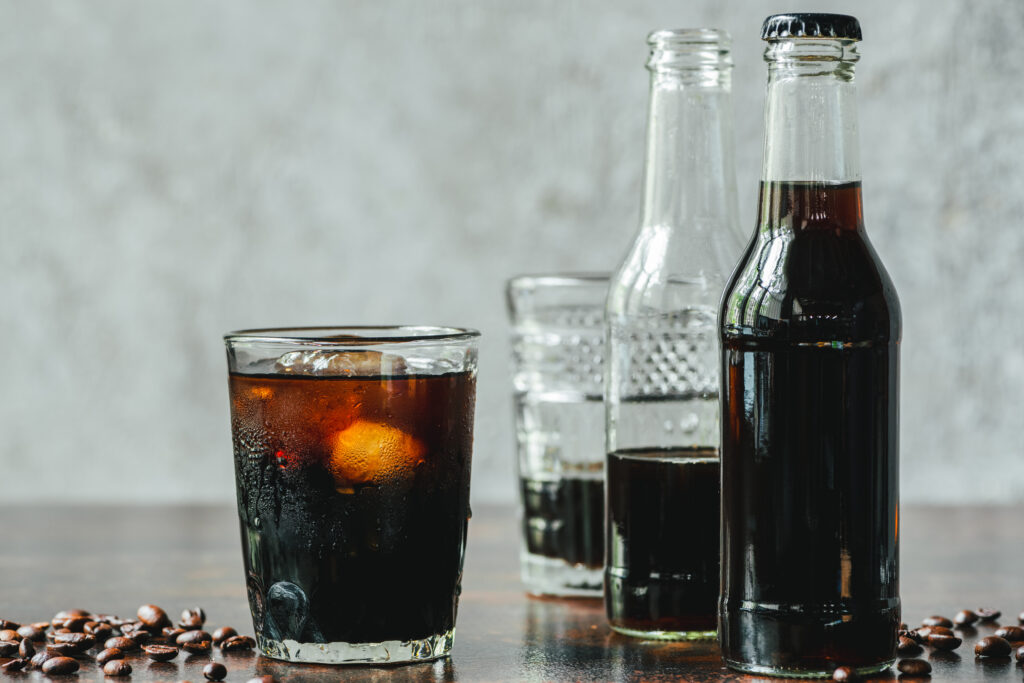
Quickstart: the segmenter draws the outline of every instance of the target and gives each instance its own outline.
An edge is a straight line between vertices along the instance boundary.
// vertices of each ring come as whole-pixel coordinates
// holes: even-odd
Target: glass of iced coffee
[[[389,663],[429,660],[449,655],[452,645],[467,531],[478,334],[475,330],[433,327],[249,329],[226,335],[237,495],[248,595],[259,649],[267,656],[290,661],[330,663]]]

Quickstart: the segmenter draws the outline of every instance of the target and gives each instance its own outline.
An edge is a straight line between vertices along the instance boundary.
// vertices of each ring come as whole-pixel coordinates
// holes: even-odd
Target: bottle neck
[[[762,179],[767,182],[818,182],[832,184],[857,182],[861,180],[854,75],[854,65],[859,58],[854,41],[823,39],[785,39],[770,42],[764,56],[769,65],[765,117],[765,134]]]
[[[689,45],[685,50],[678,46],[654,46],[648,66],[652,70],[641,226],[686,226],[698,231],[706,226],[736,225],[735,173],[733,159],[731,84],[732,65],[728,50],[715,41],[704,45]]]

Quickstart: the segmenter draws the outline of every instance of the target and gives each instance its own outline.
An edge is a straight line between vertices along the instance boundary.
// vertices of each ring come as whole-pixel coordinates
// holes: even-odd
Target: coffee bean
[[[91,621],[90,617],[82,616],[66,618],[63,622],[63,628],[73,632],[83,632],[85,625]]]
[[[847,682],[855,680],[854,673],[851,668],[844,666],[840,666],[833,671],[832,680],[837,681],[842,681]],[[248,683],[267,683],[269,682],[263,679],[269,678],[273,682],[273,677],[262,677],[258,679],[251,679]]]
[[[29,662],[25,659],[13,659],[0,666],[0,667],[4,672],[11,673],[25,669]]]
[[[1017,646],[1014,652],[1014,657],[1017,662],[1024,662],[1024,645],[1019,645],[1021,646]]]
[[[94,637],[97,641],[101,641],[105,640],[113,635],[113,627],[106,623],[94,621],[87,622],[83,629],[84,633],[95,636]]]
[[[22,640],[23,636],[18,633],[17,630],[11,629],[0,630],[0,641],[8,641],[17,642]]]
[[[191,641],[182,644],[182,648],[191,654],[197,654],[208,653],[212,648],[211,641],[207,640],[200,641]]]
[[[274,677],[270,675],[262,675],[248,680],[247,683],[278,683]],[[840,667],[836,670],[837,672],[841,669],[848,669],[848,667]],[[835,678],[835,674],[834,672],[833,677],[834,680],[841,680]],[[855,680],[853,679],[842,679],[845,680]]]
[[[997,629],[994,633],[995,636],[1001,637],[1012,643],[1017,642],[1024,641],[1024,628],[1016,626],[1004,626]]]
[[[129,676],[132,672],[132,666],[123,660],[118,659],[106,662],[103,666],[103,671],[106,676]]]
[[[237,631],[233,628],[229,626],[219,628],[213,632],[213,642],[218,645],[225,640],[229,638],[237,635]]]
[[[933,634],[928,637],[928,644],[932,647],[938,650],[951,651],[957,648],[962,644],[962,640],[954,635],[938,634]]]
[[[139,645],[143,645],[150,642],[153,637],[151,633],[143,628],[132,632],[128,637]]]
[[[177,637],[188,631],[179,627],[173,627],[169,626],[162,629],[162,636],[171,641],[175,641]]]
[[[1008,641],[998,636],[988,636],[979,640],[975,647],[975,653],[977,657],[1005,657],[1009,655],[1011,651],[1011,647]]]
[[[186,630],[193,630],[202,628],[206,619],[206,615],[202,608],[197,606],[193,608],[184,610],[181,615],[178,626]]]
[[[26,625],[17,629],[18,634],[24,639],[39,642],[45,641],[46,637],[45,631],[33,625]]]
[[[116,648],[126,652],[138,649],[138,644],[130,638],[123,636],[118,637],[113,637],[104,642],[104,648]]]
[[[955,615],[953,620],[957,625],[964,626],[968,626],[975,623],[978,619],[978,615],[971,610],[961,610]]]
[[[50,626],[50,622],[36,622],[30,625],[41,631],[46,631]]]
[[[36,649],[33,643],[30,639],[24,639],[19,643],[18,653],[21,658],[30,658],[36,653]]]
[[[921,646],[913,639],[906,637],[901,637],[898,639],[897,650],[898,654],[903,657],[914,657],[922,652]]]
[[[57,656],[73,656],[78,654],[83,650],[78,644],[70,643],[53,643],[46,646],[47,651]]]
[[[953,622],[949,619],[945,617],[936,615],[927,618],[922,621],[922,626],[940,626],[949,628],[953,626]]]
[[[57,613],[53,618],[62,620],[74,617],[86,617],[90,616],[90,612],[80,609],[73,609],[69,610],[64,610]]]
[[[220,644],[221,650],[226,652],[231,651],[239,651],[252,649],[256,642],[251,638],[247,636],[234,636],[227,639]]]
[[[20,628],[21,624],[16,622],[0,619],[0,630],[16,630]]]
[[[142,648],[150,659],[160,662],[168,661],[176,657],[179,651],[176,647],[168,645],[152,644],[154,645],[146,645]]]
[[[1023,611],[1018,614],[1018,621],[1020,624],[1024,624],[1024,611]]]
[[[137,616],[140,622],[149,627],[156,628],[161,628],[165,626],[170,625],[170,621],[165,611],[156,605],[149,604],[138,607]]]
[[[136,621],[124,621],[119,627],[123,635],[128,636],[133,633],[143,628],[143,623]]]
[[[204,677],[211,681],[221,681],[227,676],[227,670],[225,666],[218,662],[212,662],[203,667],[203,673]]]
[[[921,659],[902,659],[897,665],[898,670],[907,677],[918,677],[929,676],[932,670],[930,663]]]
[[[96,655],[95,660],[98,664],[102,665],[110,661],[124,658],[124,654],[121,649],[114,647],[104,649]]]
[[[96,642],[94,637],[88,634],[74,632],[76,633],[58,633],[54,635],[54,643],[66,643],[75,645],[80,650],[86,650],[92,647]]]
[[[76,660],[69,657],[59,656],[47,660],[42,667],[43,674],[52,675],[61,675],[75,673],[79,668],[79,664]]]
[[[16,641],[0,641],[0,657],[4,657],[13,656],[17,652],[20,643]]]
[[[176,638],[176,642],[180,645],[190,642],[207,641],[211,641],[212,637],[210,634],[202,630],[191,630],[189,631],[185,631]]]
[[[1001,616],[1001,611],[987,608],[979,608],[975,611],[978,616],[979,620],[983,622],[989,622],[994,621]]]
[[[42,666],[47,660],[53,658],[54,655],[48,652],[44,651],[45,652],[38,652],[32,657],[30,661],[30,665],[38,668]]]

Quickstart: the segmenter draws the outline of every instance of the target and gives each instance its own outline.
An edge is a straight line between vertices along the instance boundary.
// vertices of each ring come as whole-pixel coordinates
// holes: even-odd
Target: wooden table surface
[[[129,617],[141,603],[161,604],[174,619],[185,608],[200,604],[208,614],[207,631],[226,624],[252,635],[245,593],[235,510],[226,506],[180,507],[114,507],[2,506],[3,533],[0,537],[0,618],[23,623],[50,619],[58,610],[77,607]],[[384,667],[332,667],[281,663],[251,654],[213,655],[229,666],[228,681],[245,681],[254,675],[271,674],[281,681],[774,681],[731,673],[722,666],[714,643],[681,644],[639,641],[610,633],[598,600],[545,600],[526,597],[518,578],[518,533],[514,510],[509,507],[478,507],[472,521],[455,647],[450,659],[432,663]],[[1024,601],[1024,506],[981,508],[908,507],[901,512],[904,621],[914,624],[931,614],[953,615],[958,609],[991,606],[1004,611],[1003,623],[1015,623]],[[956,654],[923,654],[934,664],[933,681],[1021,680],[1024,669],[1010,660],[975,660],[973,642],[995,628],[986,627],[968,636]],[[132,681],[203,681],[201,670],[208,657],[192,657],[161,664],[134,657]],[[104,681],[97,666],[86,661],[77,676],[52,680]],[[46,679],[39,671],[7,675],[24,681]],[[879,680],[895,680],[894,673]]]

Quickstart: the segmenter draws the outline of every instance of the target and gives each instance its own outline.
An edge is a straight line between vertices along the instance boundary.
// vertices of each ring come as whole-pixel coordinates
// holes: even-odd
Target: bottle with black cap
[[[863,674],[884,670],[894,662],[900,611],[898,575],[898,359],[902,317],[894,286],[864,232],[854,79],[861,29],[855,17],[825,14],[788,14],[769,17],[763,27],[768,67],[765,143],[759,215],[754,236],[724,293],[719,319],[722,348],[722,487],[723,509],[722,584],[719,608],[721,646],[726,664],[743,672],[800,677],[830,676],[841,665]]]

